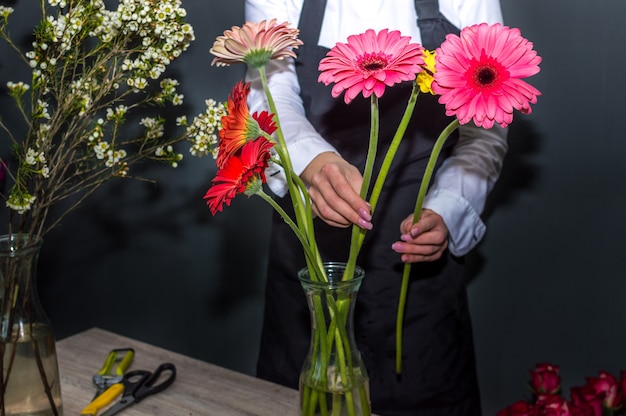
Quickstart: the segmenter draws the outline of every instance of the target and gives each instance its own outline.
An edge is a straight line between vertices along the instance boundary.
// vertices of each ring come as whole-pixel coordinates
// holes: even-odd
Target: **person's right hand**
[[[301,177],[308,188],[314,213],[331,226],[344,228],[354,224],[368,230],[372,229],[371,216],[371,208],[367,202],[361,198],[359,194],[363,179],[359,170],[337,154],[332,152],[324,152],[315,157],[302,173]]]

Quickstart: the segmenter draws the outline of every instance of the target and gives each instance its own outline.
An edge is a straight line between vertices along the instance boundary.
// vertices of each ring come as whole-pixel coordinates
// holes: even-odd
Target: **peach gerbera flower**
[[[295,57],[294,49],[298,48],[303,42],[298,39],[299,29],[290,27],[288,22],[277,24],[275,19],[269,21],[265,20],[258,23],[246,22],[242,27],[234,26],[229,30],[225,31],[223,36],[218,36],[210,51],[215,57],[211,63],[220,66],[226,66],[237,63],[245,63],[254,68],[265,66],[272,59],[283,59],[287,57]]]
[[[531,114],[530,104],[535,104],[541,92],[521,79],[538,73],[541,59],[533,49],[533,44],[523,37],[518,29],[511,29],[498,23],[491,25],[484,23],[463,28],[459,36],[449,34],[436,53],[436,72],[434,76],[433,91],[441,95],[439,102],[445,105],[447,115],[456,116],[462,125],[473,119],[476,125],[490,129],[496,122],[504,127],[511,123],[514,109]]]
[[[349,103],[361,92],[366,99],[373,94],[377,97],[382,97],[386,87],[403,81],[414,80],[423,63],[422,46],[416,43],[410,43],[410,37],[401,35],[399,31],[391,31],[384,29],[377,33],[370,29],[362,34],[349,36],[346,43],[337,43],[320,62],[319,66],[320,74],[317,80],[327,85],[335,83],[332,89],[332,95],[335,99],[345,91],[344,102]]]

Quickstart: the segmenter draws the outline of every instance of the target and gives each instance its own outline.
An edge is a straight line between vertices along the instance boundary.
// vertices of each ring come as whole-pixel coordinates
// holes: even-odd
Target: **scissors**
[[[152,372],[145,370],[136,370],[126,373],[123,381],[124,391],[122,399],[101,415],[103,416],[112,416],[149,396],[163,391],[173,383],[176,377],[176,368],[174,364],[170,363],[162,363]],[[166,377],[161,380],[160,379],[163,372],[168,373]]]
[[[119,348],[110,351],[106,359],[102,368],[93,377],[93,382],[97,387],[97,391],[92,401],[94,400],[114,384],[121,383],[124,377],[124,373],[128,368],[133,360],[134,356],[134,349],[130,348]]]
[[[131,348],[112,349],[109,353],[102,368],[93,377],[93,382],[97,387],[97,391],[91,402],[81,412],[81,416],[95,416],[98,411],[112,402],[115,398],[121,394],[124,388],[122,382],[124,378],[124,373],[131,363],[134,357],[134,350]]]

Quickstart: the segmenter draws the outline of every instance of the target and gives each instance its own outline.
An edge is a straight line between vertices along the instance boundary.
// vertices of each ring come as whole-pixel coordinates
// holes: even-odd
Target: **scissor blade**
[[[131,396],[127,396],[125,397],[124,397],[118,402],[101,415],[102,416],[111,416],[115,415],[130,406],[135,402],[134,398]]]

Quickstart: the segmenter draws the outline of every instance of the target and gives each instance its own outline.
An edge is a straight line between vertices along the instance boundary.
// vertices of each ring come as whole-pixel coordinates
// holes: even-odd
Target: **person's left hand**
[[[400,229],[401,234],[400,241],[395,242],[392,246],[393,250],[401,254],[401,260],[405,263],[410,263],[434,261],[439,259],[448,247],[448,241],[449,231],[443,220],[443,218],[432,210],[424,209],[418,222],[413,225],[413,214],[409,215],[401,224]]]

